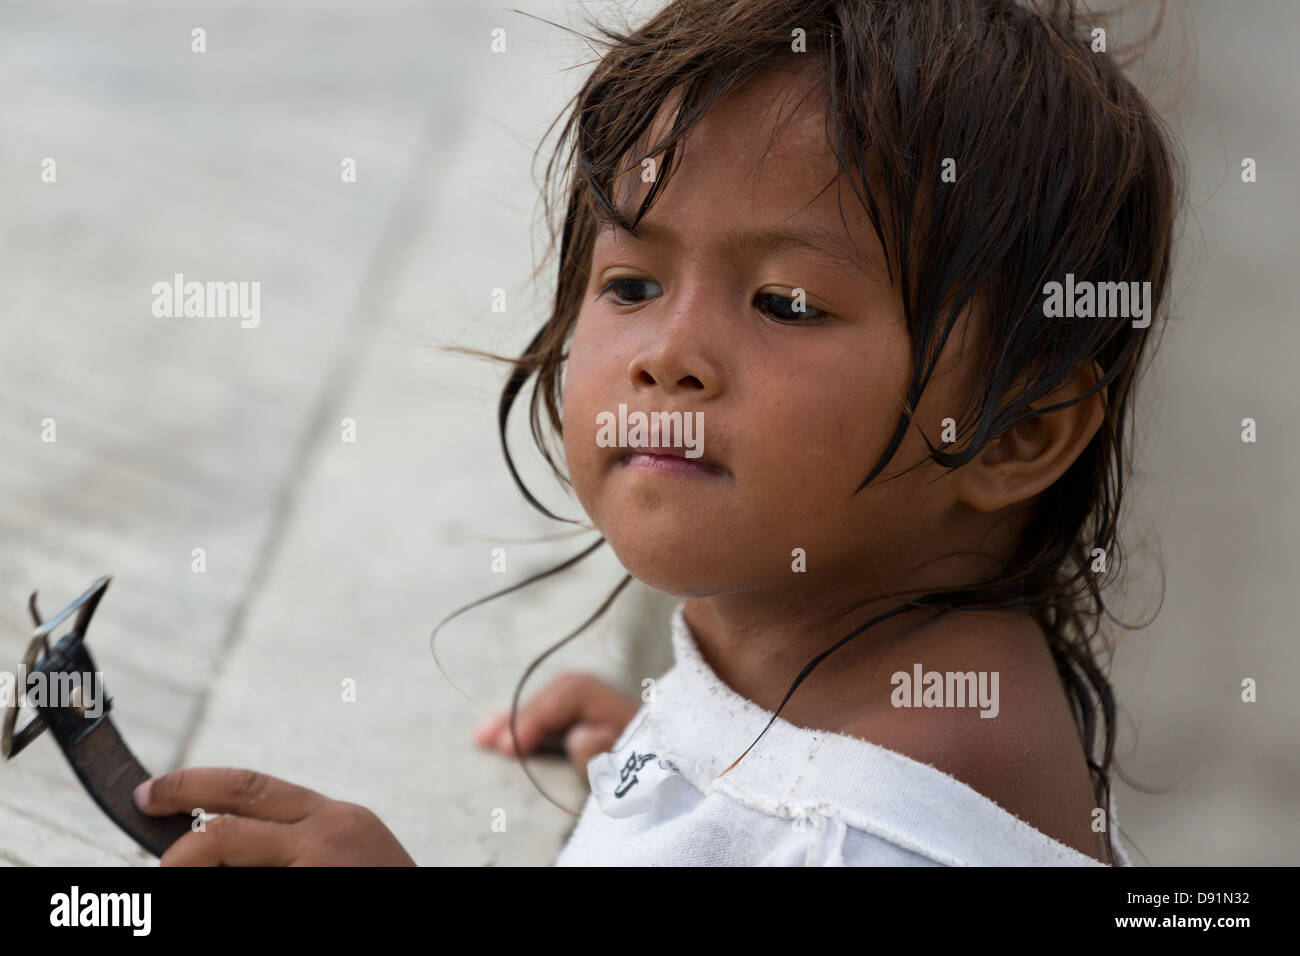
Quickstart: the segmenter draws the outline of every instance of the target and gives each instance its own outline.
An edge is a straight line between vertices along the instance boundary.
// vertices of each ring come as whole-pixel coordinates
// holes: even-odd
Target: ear
[[[1008,506],[1030,499],[1052,485],[1073,464],[1095,435],[1103,420],[1108,389],[1104,389],[1068,407],[1036,416],[1014,426],[996,439],[975,459],[959,469],[958,500],[981,512],[996,512]],[[1070,382],[1045,397],[1037,407],[1046,407],[1076,398],[1096,386],[1101,370],[1094,361],[1080,368]]]

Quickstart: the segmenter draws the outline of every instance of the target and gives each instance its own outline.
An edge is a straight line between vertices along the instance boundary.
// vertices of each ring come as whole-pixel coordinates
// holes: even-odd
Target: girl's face
[[[642,239],[605,227],[595,244],[588,288],[570,344],[563,400],[564,449],[572,483],[582,506],[629,572],[652,587],[683,598],[786,588],[792,601],[828,598],[835,591],[920,585],[912,570],[951,547],[955,501],[950,473],[930,462],[893,481],[881,481],[927,455],[918,427],[937,445],[943,417],[957,417],[970,377],[960,361],[964,324],[956,327],[899,453],[880,477],[853,495],[892,437],[911,372],[911,344],[896,292],[887,279],[881,247],[850,185],[842,182],[844,225],[837,200],[836,163],[824,141],[823,96],[798,100],[796,76],[783,70],[765,73],[716,107],[685,141],[679,167],[641,225]],[[618,418],[620,403],[628,412],[680,412],[702,422],[702,459],[722,472],[687,476],[639,467],[628,447],[603,447],[600,415]],[[649,187],[638,168],[620,182],[623,210],[634,210]],[[759,162],[783,108],[797,112]],[[802,549],[806,571],[798,574],[795,549]],[[793,303],[800,288],[806,296],[802,314]]]

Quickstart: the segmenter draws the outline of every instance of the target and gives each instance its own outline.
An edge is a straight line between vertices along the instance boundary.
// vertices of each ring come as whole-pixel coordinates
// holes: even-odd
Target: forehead
[[[642,222],[648,226],[661,225],[703,240],[741,232],[781,231],[794,227],[832,230],[850,241],[871,261],[880,245],[868,217],[848,179],[841,175],[834,155],[827,143],[825,85],[806,71],[785,65],[764,70],[717,102],[679,144],[672,174]],[[664,164],[664,153],[647,154],[645,150],[668,134],[678,105],[676,96],[662,106],[625,165],[631,167],[615,181],[614,200],[630,221]]]

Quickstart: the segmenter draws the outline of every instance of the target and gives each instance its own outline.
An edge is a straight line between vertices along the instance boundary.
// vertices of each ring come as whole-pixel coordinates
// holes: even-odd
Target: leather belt
[[[191,829],[192,818],[181,813],[158,818],[144,815],[135,806],[132,795],[136,786],[151,776],[130,751],[108,714],[112,703],[101,687],[86,688],[86,677],[99,674],[85,644],[87,626],[112,577],[103,575],[55,616],[42,622],[36,607],[35,591],[28,603],[36,628],[24,658],[23,679],[14,687],[14,698],[5,712],[0,750],[6,760],[15,756],[47,729],[51,730],[59,746],[84,788],[114,823],[151,854],[160,857],[169,846]],[[48,693],[38,694],[32,718],[14,732],[20,704],[37,673],[41,675]],[[76,618],[71,631],[50,648],[49,636],[75,612]]]

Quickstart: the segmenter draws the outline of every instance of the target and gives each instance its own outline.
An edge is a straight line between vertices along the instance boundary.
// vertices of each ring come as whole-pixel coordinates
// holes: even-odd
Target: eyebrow
[[[861,251],[845,233],[819,226],[805,226],[796,228],[765,230],[745,230],[729,234],[723,242],[729,249],[740,255],[757,254],[784,247],[793,247],[810,249],[826,257],[830,262],[866,277],[872,277],[876,274],[872,260]],[[684,243],[674,230],[661,225],[644,221],[637,226],[638,236],[620,227],[616,227],[619,232],[654,243],[680,248]],[[604,227],[617,226],[611,220],[601,219]]]

